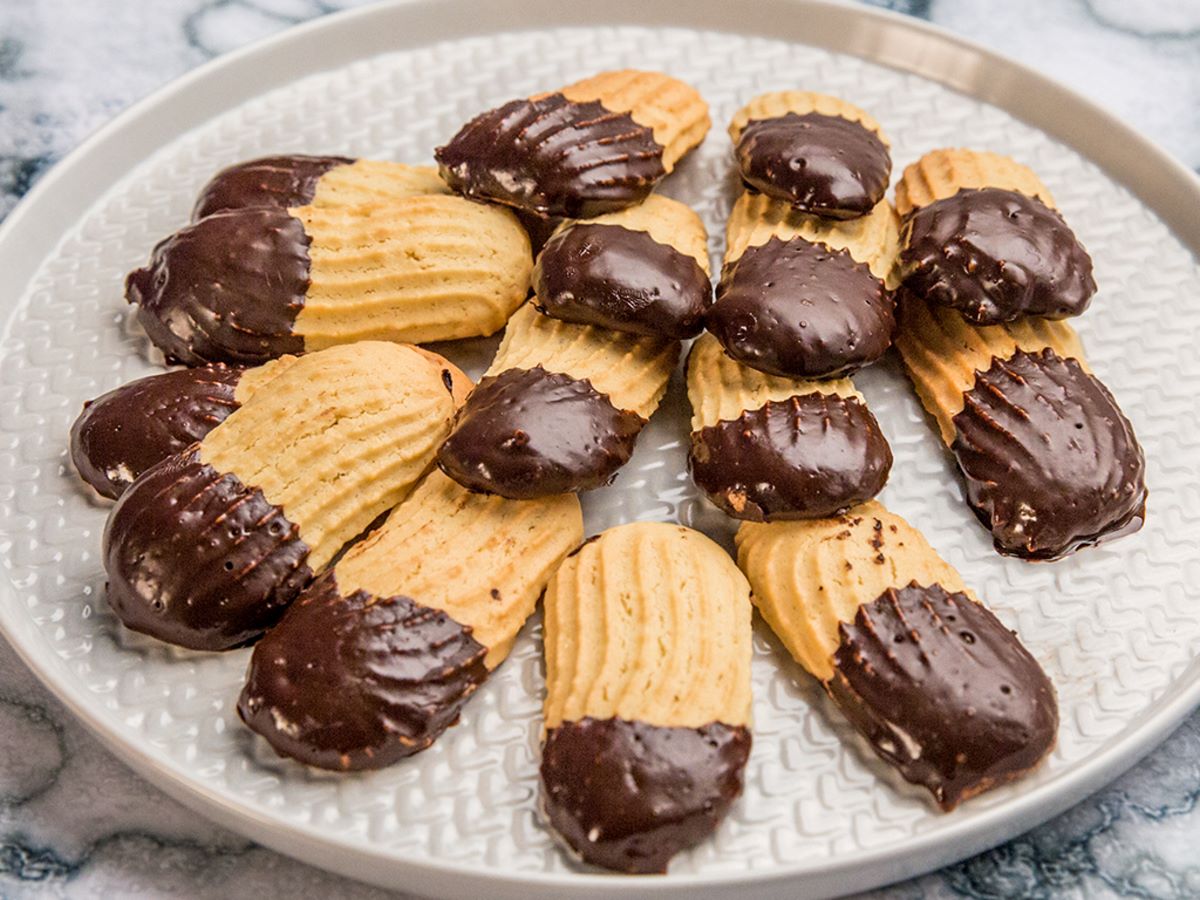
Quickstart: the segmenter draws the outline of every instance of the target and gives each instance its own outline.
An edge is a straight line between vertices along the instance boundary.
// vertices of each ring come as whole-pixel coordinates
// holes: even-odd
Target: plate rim
[[[1030,68],[932,24],[899,13],[833,0],[757,0],[757,23],[733,22],[725,0],[694,0],[676,10],[638,0],[610,0],[601,14],[589,5],[540,0],[387,0],[314,19],[210,60],[152,92],[100,127],[41,178],[0,225],[0,260],[11,274],[0,302],[0,340],[9,336],[18,301],[43,261],[76,219],[146,158],[223,111],[306,75],[382,53],[477,35],[562,27],[675,27],[767,37],[851,55],[926,78],[996,106],[1063,142],[1133,192],[1195,256],[1200,256],[1200,176],[1088,98]],[[1200,703],[1200,660],[1194,660],[1147,715],[1142,713],[1086,760],[1028,791],[979,814],[958,830],[943,828],[842,861],[820,859],[759,871],[657,876],[616,876],[586,872],[505,872],[487,866],[403,856],[333,836],[305,823],[284,823],[195,779],[181,767],[141,749],[121,725],[93,711],[94,697],[78,689],[64,661],[45,648],[8,575],[0,580],[0,630],[35,676],[111,751],[157,787],[221,825],[290,856],[348,876],[395,888],[401,872],[412,879],[403,888],[449,896],[478,897],[480,889],[515,897],[567,889],[579,896],[611,896],[629,890],[657,894],[733,887],[765,896],[786,886],[807,896],[829,896],[891,883],[959,860],[1040,824],[1109,782],[1156,746]],[[401,34],[385,26],[399,22],[416,26]],[[37,252],[18,252],[32,240]]]

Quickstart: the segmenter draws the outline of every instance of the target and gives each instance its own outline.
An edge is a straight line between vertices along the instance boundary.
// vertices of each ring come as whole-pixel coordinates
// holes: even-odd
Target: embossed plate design
[[[1198,268],[1200,188],[1192,174],[1093,105],[1027,70],[929,27],[887,14],[812,0],[760,0],[750,14],[726,2],[565,4],[546,0],[416,0],[342,13],[204,66],[118,118],[46,177],[0,231],[2,333],[0,355],[0,626],[33,669],[112,749],[153,782],[221,823],[304,860],[390,887],[459,897],[535,897],[670,893],[709,896],[736,886],[740,896],[832,894],[898,879],[975,852],[1058,812],[1135,761],[1200,701],[1200,384]],[[271,151],[335,152],[420,162],[475,111],[606,67],[659,67],[697,84],[713,107],[714,132],[663,188],[703,213],[719,260],[724,220],[736,190],[724,125],[740,103],[759,90],[795,86],[836,93],[874,112],[892,138],[897,172],[929,147],[966,144],[1012,154],[1037,168],[1094,258],[1101,293],[1078,325],[1093,365],[1132,419],[1147,452],[1149,521],[1140,534],[1055,564],[1032,565],[999,557],[963,502],[952,466],[895,363],[885,362],[857,378],[896,451],[886,503],[919,526],[1031,648],[1058,685],[1063,721],[1058,750],[1034,776],[941,816],[862,751],[814,685],[759,626],[755,651],[755,740],[745,795],[715,839],[676,860],[668,877],[636,881],[575,870],[539,825],[535,809],[541,675],[538,623],[531,623],[512,656],[434,749],[380,773],[338,778],[279,760],[237,723],[233,705],[249,653],[180,653],[123,632],[105,604],[98,548],[106,511],[82,492],[66,462],[66,433],[83,400],[154,369],[146,339],[128,324],[121,280],[158,239],[185,221],[196,190],[220,165]],[[699,500],[685,473],[686,401],[678,378],[626,471],[584,503],[589,532],[635,518],[677,519],[727,541],[730,524]],[[479,341],[450,351],[478,373],[495,342]]]

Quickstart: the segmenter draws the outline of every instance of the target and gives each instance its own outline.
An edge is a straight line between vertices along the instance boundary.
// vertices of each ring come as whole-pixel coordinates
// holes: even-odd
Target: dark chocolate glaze
[[[169,358],[190,365],[218,362],[257,364],[285,354],[303,352],[303,337],[292,332],[296,317],[303,306],[309,282],[309,239],[300,221],[282,209],[252,208],[216,213],[180,230],[155,246],[148,266],[131,272],[126,281],[127,301],[139,306],[138,318],[151,339]]]
[[[475,117],[435,153],[443,179],[452,188],[470,198],[505,204],[543,216],[590,217],[641,203],[665,174],[662,156],[664,148],[654,140],[653,130],[635,122],[629,114],[612,112],[596,101],[582,102],[569,101],[559,92],[532,99],[515,100]]]
[[[892,462],[891,450],[871,411],[855,398],[810,393],[780,401],[769,401],[766,406],[691,433],[689,466],[697,486],[726,513],[738,519],[762,522],[833,516],[875,496],[885,486]]]
[[[325,573],[303,592],[280,621],[255,647],[237,709],[243,721],[282,754],[309,765],[332,770],[379,769],[425,749],[458,719],[460,709],[489,674],[483,662],[487,650],[471,636],[471,630],[441,611],[430,609],[402,596],[379,598],[360,590],[344,597],[332,572]]]
[[[874,131],[848,119],[813,112],[801,115],[790,113],[777,117],[749,122],[740,135],[735,151],[743,180],[752,187],[771,197],[789,202],[799,210],[828,218],[851,219],[867,214],[884,197],[891,174],[891,160],[887,146]]]
[[[70,432],[70,455],[79,475],[101,495],[115,500],[147,468],[201,439],[239,407],[234,395],[243,369],[218,365],[170,371],[133,381],[86,403]]]
[[[308,204],[314,196],[320,178],[332,168],[354,162],[352,158],[339,156],[281,155],[245,161],[222,170],[209,181],[200,192],[192,214],[193,221],[220,211],[250,207],[272,207],[284,209]]]
[[[1052,559],[1102,539],[1138,530],[1144,517],[1146,497],[1144,455],[1130,425],[1105,387],[1072,359],[1064,360],[1048,349],[1034,354],[1018,351],[1010,360],[994,360],[988,372],[977,373],[974,387],[964,395],[964,409],[953,419],[957,432],[952,448],[965,480],[968,501],[992,535],[999,551],[1033,559]]]
[[[1061,216],[1038,200],[1015,191],[987,188],[964,190],[911,212],[903,225],[900,269],[905,285],[931,303],[951,307],[972,323],[986,325],[1010,321],[1025,314],[1057,319],[1078,315],[1087,308],[1096,289],[1090,257]]]
[[[447,475],[470,490],[497,494],[514,499],[526,499],[591,489],[607,484],[630,457],[644,420],[634,412],[617,409],[607,396],[596,391],[588,381],[548,371],[539,366],[532,369],[512,369],[482,379],[459,412],[453,430],[439,449],[437,463]]]
[[[825,378],[845,376],[880,358],[890,346],[895,328],[894,301],[881,280],[875,277],[866,264],[856,262],[847,250],[837,250],[797,237],[787,241],[772,237],[766,244],[749,248],[723,270],[714,305],[708,313],[706,324],[731,358],[763,372],[794,378]]]
[[[704,313],[712,302],[712,287],[708,276],[694,258],[655,240],[648,233],[614,225],[582,222],[565,229],[548,242],[538,258],[532,279],[538,308],[555,319],[582,324],[597,325],[624,332],[678,339],[694,338],[702,330]]]
[[[307,564],[309,549],[281,508],[268,502],[259,489],[244,484],[236,475],[220,473],[200,460],[198,444],[181,454],[169,457],[148,470],[125,492],[112,511],[104,532],[103,551],[109,603],[127,627],[180,646],[201,650],[224,650],[251,643],[272,627],[313,576]]]
[[[960,593],[948,594],[940,585],[920,586],[914,582],[902,589],[889,589],[877,599],[859,607],[854,622],[840,624],[840,643],[833,659],[835,673],[825,688],[878,754],[897,768],[908,781],[927,787],[944,810],[951,810],[962,800],[1017,777],[1035,766],[1055,745],[1059,715],[1054,688],[1035,659],[989,610]]]
[[[703,841],[714,831],[743,787],[743,771],[751,749],[751,734],[746,727],[713,723],[697,728],[655,726],[616,718],[602,719],[584,718],[548,730],[540,768],[543,808],[552,828],[588,863],[627,873],[644,874],[665,872],[670,859],[677,853]]]
[[[533,255],[536,257],[556,230],[565,220],[559,217],[545,217],[520,209],[515,209],[514,213],[529,236]]]

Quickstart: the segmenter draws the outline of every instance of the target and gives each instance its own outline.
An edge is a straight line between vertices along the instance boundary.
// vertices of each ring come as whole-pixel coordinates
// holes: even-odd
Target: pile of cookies
[[[127,385],[88,403],[71,431],[71,456],[83,480],[115,503],[102,539],[108,601],[126,627],[201,652],[254,645],[237,712],[283,756],[342,772],[388,766],[431,745],[508,653],[541,598],[546,675],[540,792],[545,823],[579,859],[620,872],[663,872],[674,854],[707,838],[741,792],[752,740],[751,631],[753,607],[882,758],[946,809],[1034,768],[1054,746],[1059,719],[1054,688],[1036,661],[914,527],[875,501],[894,463],[886,437],[851,378],[896,345],[912,383],[961,470],[967,500],[1005,555],[1046,560],[1139,528],[1145,509],[1144,458],[1127,420],[1094,376],[1066,319],[1084,311],[1096,289],[1089,259],[1033,171],[994,153],[935,149],[903,173],[890,202],[890,143],[875,118],[838,98],[793,90],[757,96],[735,115],[728,130],[745,189],[729,216],[724,262],[713,294],[704,225],[692,209],[653,190],[709,131],[708,106],[692,87],[664,74],[618,70],[481,113],[436,151],[438,168],[334,157],[286,156],[249,161],[218,173],[200,194],[191,223],[159,243],[125,286],[147,335],[178,368]],[[687,341],[686,386],[692,409],[689,466],[698,489],[739,524],[736,561],[708,537],[677,524],[633,522],[585,539],[578,494],[611,482],[663,397]],[[494,361],[476,386],[449,361],[417,344],[492,334],[506,328]]]

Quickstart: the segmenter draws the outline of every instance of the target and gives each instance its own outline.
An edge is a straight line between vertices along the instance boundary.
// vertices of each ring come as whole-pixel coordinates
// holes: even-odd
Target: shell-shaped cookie
[[[868,112],[836,96],[806,91],[786,90],[765,93],[755,96],[736,112],[728,128],[729,138],[736,145],[747,124],[752,121],[783,117],[788,114],[805,115],[812,113],[839,118],[858,123],[877,134],[886,145],[891,145],[880,125]]]
[[[757,193],[743,192],[732,209],[726,227],[726,265],[739,258],[748,247],[766,244],[773,236],[784,242],[799,237],[813,243],[823,244],[835,250],[847,250],[854,259],[869,266],[872,273],[893,289],[896,285],[894,267],[899,248],[899,224],[895,212],[886,200],[881,200],[866,216],[844,221],[818,218],[798,212],[789,204]]]
[[[415,196],[387,204],[353,208],[307,207],[292,209],[311,239],[309,284],[294,327],[308,351],[361,340],[391,340],[417,343],[491,334],[502,327],[510,314],[526,299],[532,263],[528,236],[510,212],[448,196]]]
[[[955,434],[954,418],[963,407],[963,395],[974,386],[978,372],[986,371],[995,359],[1009,359],[1018,349],[1033,353],[1050,348],[1061,358],[1079,360],[1085,367],[1083,346],[1073,328],[1064,321],[1027,317],[999,325],[979,326],[968,323],[954,310],[932,306],[909,292],[903,290],[899,295],[898,314],[899,328],[895,341],[910,379],[925,408],[937,421],[943,441],[950,446]]]
[[[933,201],[950,197],[962,190],[991,187],[1014,191],[1039,199],[1047,206],[1053,209],[1055,204],[1051,193],[1032,170],[1008,157],[997,153],[959,148],[946,148],[928,152],[917,161],[906,168],[895,192],[897,211],[902,218],[918,207],[926,206]]]
[[[446,194],[450,191],[438,174],[436,167],[424,165],[419,166],[380,160],[358,159],[347,165],[331,169],[318,180],[315,191],[309,200],[292,203],[288,206],[345,207],[359,207],[374,204],[388,204],[414,197]]]
[[[708,235],[702,219],[691,207],[679,201],[656,193],[649,196],[642,203],[617,212],[603,215],[587,220],[590,224],[605,225],[618,225],[624,228],[647,233],[655,242],[673,247],[680,252],[693,258],[706,273],[711,273],[708,250]],[[562,227],[567,227],[573,223],[567,222]]]

